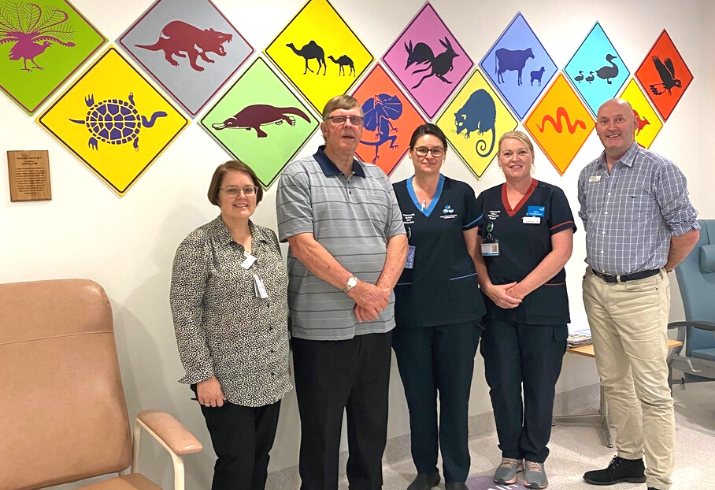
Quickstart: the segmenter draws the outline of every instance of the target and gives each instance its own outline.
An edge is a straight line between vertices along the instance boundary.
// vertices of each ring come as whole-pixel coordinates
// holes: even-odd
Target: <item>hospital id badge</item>
[[[492,241],[486,241],[481,244],[481,250],[482,256],[488,257],[491,256],[499,256],[499,244],[497,238]]]
[[[412,269],[414,268],[414,264],[416,247],[411,245],[409,246],[408,247],[408,252],[406,260],[405,267],[407,269]]]

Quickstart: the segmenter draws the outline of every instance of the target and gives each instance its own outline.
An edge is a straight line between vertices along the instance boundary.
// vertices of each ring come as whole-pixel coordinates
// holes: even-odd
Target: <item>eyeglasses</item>
[[[330,121],[336,125],[344,125],[349,118],[351,124],[355,126],[362,126],[364,119],[362,116],[346,116],[340,115],[342,116],[330,116],[325,119]]]
[[[235,197],[241,192],[247,197],[256,195],[258,191],[258,187],[249,185],[242,188],[235,186],[231,186],[221,187],[220,190],[223,190],[228,196]]]
[[[421,157],[426,156],[429,152],[434,157],[438,157],[442,156],[445,152],[445,148],[441,147],[435,147],[431,148],[423,147],[417,147],[413,149],[417,155]]]

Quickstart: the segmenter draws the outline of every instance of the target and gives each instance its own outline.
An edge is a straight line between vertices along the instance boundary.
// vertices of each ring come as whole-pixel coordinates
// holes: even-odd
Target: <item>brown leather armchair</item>
[[[95,490],[152,490],[160,488],[136,471],[141,429],[145,429],[170,453],[174,464],[176,490],[184,489],[183,455],[202,451],[202,445],[187,429],[170,415],[156,410],[140,411],[136,420],[133,444],[119,369],[110,303],[102,287],[90,280],[52,280],[35,282],[0,284],[0,490],[36,489],[116,472],[119,476],[83,488]],[[131,463],[131,474],[124,473]]]

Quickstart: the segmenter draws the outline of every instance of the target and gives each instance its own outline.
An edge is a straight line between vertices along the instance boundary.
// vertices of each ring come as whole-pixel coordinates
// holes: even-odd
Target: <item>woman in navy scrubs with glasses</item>
[[[568,333],[569,313],[564,266],[572,253],[573,235],[576,228],[567,199],[560,188],[531,178],[534,156],[533,144],[522,131],[510,131],[499,139],[498,163],[506,178],[505,183],[483,191],[477,199],[479,211],[485,217],[479,231],[480,253],[477,260],[480,287],[485,296],[487,312],[481,351],[485,361],[485,372],[494,411],[502,460],[494,475],[494,481],[500,484],[514,484],[524,459],[524,483],[527,488],[544,489],[548,484],[543,464],[549,453],[547,446],[550,437],[555,385],[560,373]]]
[[[438,446],[442,453],[446,490],[465,490],[470,464],[468,441],[468,407],[474,360],[481,333],[480,319],[486,311],[479,290],[474,260],[477,247],[477,228],[482,218],[477,209],[474,191],[468,184],[445,177],[440,172],[447,151],[447,140],[441,129],[433,124],[425,124],[415,129],[410,142],[409,154],[415,169],[414,176],[393,185],[403,216],[409,242],[409,250],[405,269],[395,289],[396,327],[393,331],[393,347],[404,387],[410,418],[412,456],[418,474],[407,490],[428,490],[439,483],[440,475],[437,466]],[[439,424],[437,416],[437,391],[440,402]]]

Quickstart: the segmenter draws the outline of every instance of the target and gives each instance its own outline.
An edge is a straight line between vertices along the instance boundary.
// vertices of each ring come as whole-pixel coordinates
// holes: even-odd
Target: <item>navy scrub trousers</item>
[[[482,329],[473,322],[465,323],[432,327],[399,327],[393,330],[392,345],[396,355],[409,409],[412,457],[419,474],[431,474],[437,472],[438,444],[442,454],[445,482],[465,482],[468,476],[470,464],[468,441],[468,408],[474,361]],[[437,394],[438,390],[440,405],[439,425],[437,413]]]
[[[550,438],[555,388],[561,370],[563,357],[566,350],[568,329],[566,324],[553,326],[533,325],[515,322],[500,322],[485,318],[484,322],[486,327],[482,337],[481,353],[485,361],[485,374],[489,387],[502,457],[543,463],[550,453],[547,445]]]

